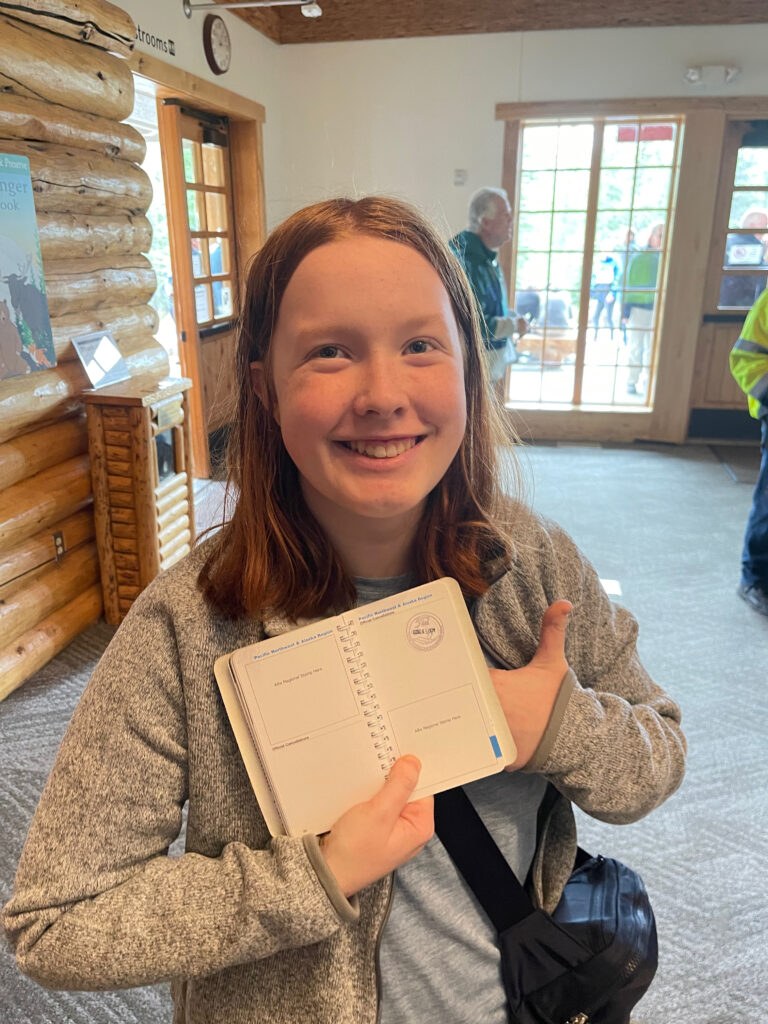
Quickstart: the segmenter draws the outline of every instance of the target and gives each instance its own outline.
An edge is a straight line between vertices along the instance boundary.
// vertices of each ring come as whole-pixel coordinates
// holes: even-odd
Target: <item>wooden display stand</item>
[[[134,600],[156,575],[188,553],[195,536],[187,389],[193,384],[188,378],[139,377],[85,392],[96,532],[106,621],[116,625],[122,621]]]

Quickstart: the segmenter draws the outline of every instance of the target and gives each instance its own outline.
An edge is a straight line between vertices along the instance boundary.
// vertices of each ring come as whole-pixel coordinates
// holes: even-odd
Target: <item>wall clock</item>
[[[219,75],[224,73],[229,69],[231,62],[231,43],[229,33],[225,23],[220,16],[213,14],[207,14],[203,24],[203,42],[205,55],[209,66],[213,73]]]

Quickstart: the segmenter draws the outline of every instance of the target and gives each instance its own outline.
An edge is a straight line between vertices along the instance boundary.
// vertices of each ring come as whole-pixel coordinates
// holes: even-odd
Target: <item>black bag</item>
[[[576,866],[552,915],[536,910],[463,790],[459,788],[435,795],[435,831],[499,934],[503,982],[507,997],[510,1024],[628,1024],[630,1011],[649,987],[657,967],[657,941],[654,917],[641,876],[618,861],[577,851]]]

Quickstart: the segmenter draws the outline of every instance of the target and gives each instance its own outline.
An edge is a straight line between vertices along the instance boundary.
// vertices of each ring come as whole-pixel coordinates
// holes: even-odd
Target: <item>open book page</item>
[[[381,784],[384,778],[337,630],[341,622],[340,617],[305,627],[234,653],[231,663],[245,716],[260,753],[262,765],[287,834],[326,831],[337,818],[353,804],[369,798]]]
[[[515,750],[459,588],[454,580],[442,580],[245,648],[216,663],[216,674],[243,757],[272,834],[327,831],[340,815],[356,803],[370,798],[380,787],[393,760],[404,753],[415,753],[423,763],[420,785],[414,798],[487,776],[514,760]]]
[[[413,799],[437,792],[492,774],[514,760],[516,751],[492,683],[458,584],[452,579],[442,579],[359,609],[344,616],[356,629],[396,757],[410,752],[422,761],[421,781]]]

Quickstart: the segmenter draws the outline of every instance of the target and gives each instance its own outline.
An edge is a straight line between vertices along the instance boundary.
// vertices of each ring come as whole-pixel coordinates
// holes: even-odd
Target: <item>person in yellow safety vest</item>
[[[730,354],[731,371],[738,384],[747,395],[750,415],[761,421],[762,437],[761,441],[762,455],[761,463],[745,534],[739,593],[753,608],[768,617],[768,290],[764,290],[758,298],[747,317],[738,340]]]

